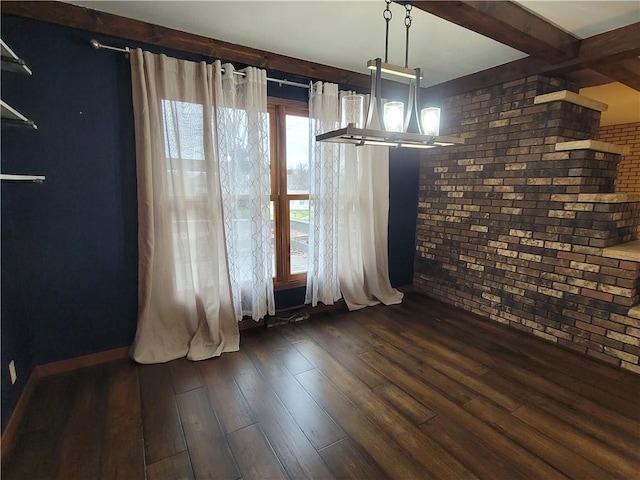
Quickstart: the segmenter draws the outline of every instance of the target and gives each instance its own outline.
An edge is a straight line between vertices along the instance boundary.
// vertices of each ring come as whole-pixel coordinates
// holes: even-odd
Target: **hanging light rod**
[[[90,43],[96,50],[103,49],[129,54],[131,50],[130,47],[126,47],[122,48],[105,45],[95,39],[91,39]],[[267,81],[279,84],[280,86],[284,85],[291,86],[308,89],[310,88],[308,84],[304,84],[302,83],[289,81],[285,79],[278,79],[266,77]],[[238,71],[234,71],[233,74],[241,76],[245,76],[244,72]],[[224,68],[223,71],[224,74]]]
[[[407,1],[404,5],[406,14],[404,21],[406,29],[405,54],[405,63],[404,67],[388,63],[389,24],[393,15],[390,9],[391,0],[385,0],[386,7],[382,15],[385,21],[385,52],[384,61],[380,58],[369,60],[366,65],[371,72],[371,86],[368,106],[364,115],[364,95],[353,95],[341,99],[342,113],[341,128],[315,136],[317,142],[347,143],[358,146],[371,145],[387,147],[398,147],[428,149],[466,143],[463,138],[447,136],[439,136],[440,108],[436,107],[421,108],[419,99],[420,81],[423,77],[421,68],[412,69],[408,67],[409,40],[409,32],[412,21],[411,12],[412,7]],[[406,104],[397,101],[383,102],[381,87],[383,73],[410,79],[408,99]],[[407,132],[410,125],[416,125],[418,132]],[[375,119],[379,125],[373,124]]]

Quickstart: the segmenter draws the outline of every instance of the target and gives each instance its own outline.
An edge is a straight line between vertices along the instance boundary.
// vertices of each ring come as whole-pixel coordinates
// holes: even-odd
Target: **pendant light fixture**
[[[353,144],[357,146],[366,145],[374,145],[392,147],[421,148],[425,149],[466,143],[462,137],[439,136],[440,108],[433,107],[420,108],[419,94],[422,75],[420,68],[412,69],[408,67],[409,33],[412,21],[410,3],[405,4],[405,23],[406,29],[405,62],[404,67],[388,63],[389,24],[393,14],[389,7],[393,0],[385,0],[386,7],[382,14],[386,22],[385,51],[384,63],[379,57],[368,61],[367,65],[371,72],[371,89],[366,114],[362,118],[363,107],[364,95],[352,95],[342,98],[342,123],[340,129],[325,133],[316,136],[316,141]],[[392,101],[383,103],[381,88],[383,73],[409,79],[409,91],[407,103]],[[418,132],[407,132],[414,114]],[[371,128],[375,110],[379,129]],[[359,108],[353,106],[358,104],[358,100],[352,97],[359,97]]]

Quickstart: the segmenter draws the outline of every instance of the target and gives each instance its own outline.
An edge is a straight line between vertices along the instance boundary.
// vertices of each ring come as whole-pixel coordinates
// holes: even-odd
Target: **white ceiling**
[[[305,1],[74,1],[70,3],[241,45],[363,73],[367,72],[365,65],[369,58],[384,57],[384,1],[331,1],[327,0]],[[429,86],[524,57],[523,53],[413,7],[413,20],[410,39],[409,67],[423,67],[425,76],[422,85]],[[627,1],[520,1],[522,5],[575,35],[582,38],[640,21],[640,4],[637,0]],[[397,64],[404,64],[404,7],[394,3],[391,7],[393,17],[391,24],[389,62]]]
[[[383,0],[361,0],[215,1],[80,1],[74,0],[70,3],[232,43],[362,73],[368,73],[365,66],[368,59],[384,56],[384,21],[382,15],[385,5]],[[423,67],[422,87],[434,85],[524,57],[523,53],[413,7],[409,59],[409,67]],[[580,38],[585,38],[640,21],[640,1],[544,0],[520,0],[524,7]],[[640,100],[640,92],[616,83],[613,88],[597,87],[585,90],[586,94],[611,105],[602,120],[603,125],[640,121],[640,109],[636,108]],[[405,30],[403,6],[394,3],[390,5],[393,15],[390,30],[389,62],[402,65],[404,61]]]

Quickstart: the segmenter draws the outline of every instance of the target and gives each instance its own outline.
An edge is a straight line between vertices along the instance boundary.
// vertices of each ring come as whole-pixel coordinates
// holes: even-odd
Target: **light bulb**
[[[439,107],[426,107],[421,110],[421,124],[424,135],[434,136],[438,136],[439,134],[440,115],[441,111]]]
[[[392,101],[384,104],[384,109],[383,120],[386,131],[393,132],[403,132],[404,128],[404,105],[402,102]]]

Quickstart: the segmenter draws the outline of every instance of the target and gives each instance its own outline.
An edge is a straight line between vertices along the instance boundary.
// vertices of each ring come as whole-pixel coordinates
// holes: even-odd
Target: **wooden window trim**
[[[291,274],[290,251],[291,246],[290,237],[290,200],[309,200],[309,194],[287,194],[286,146],[286,115],[295,115],[308,117],[308,106],[305,102],[269,97],[268,104],[270,127],[271,180],[272,190],[271,199],[274,203],[275,233],[275,246],[276,268],[274,280],[274,290],[281,290],[306,286],[306,273]]]

